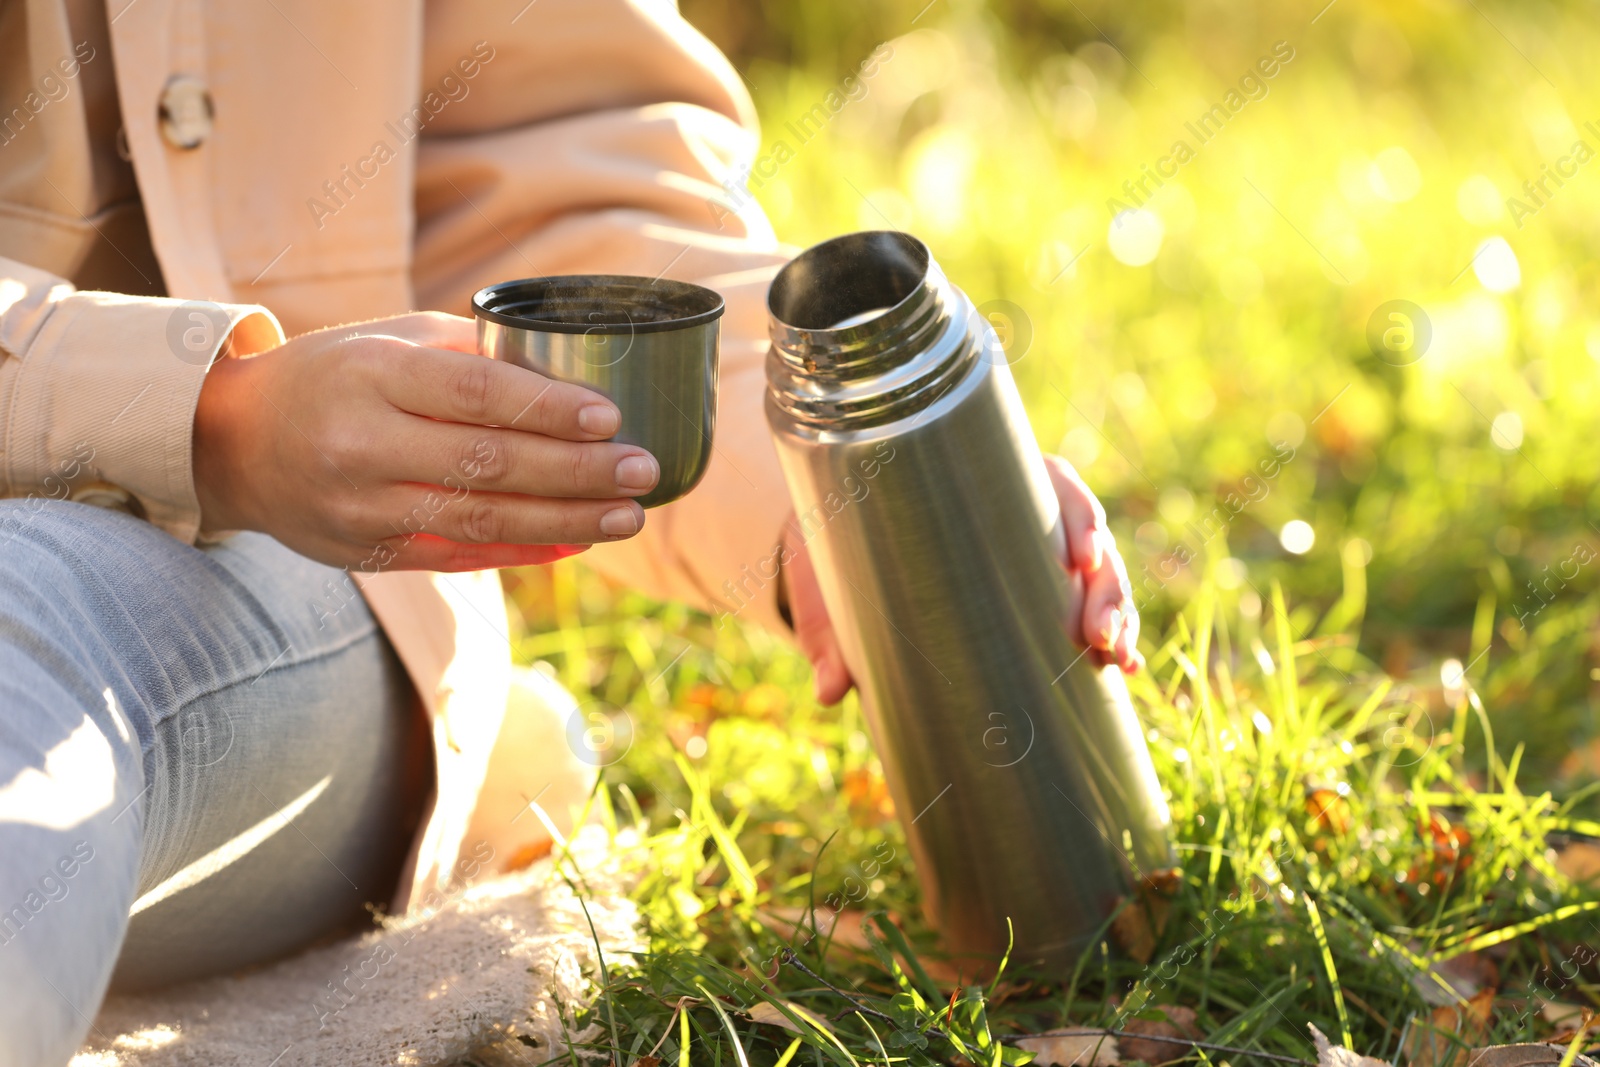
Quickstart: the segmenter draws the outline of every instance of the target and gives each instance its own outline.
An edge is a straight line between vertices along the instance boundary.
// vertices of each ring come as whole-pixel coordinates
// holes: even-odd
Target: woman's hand
[[[1137,649],[1139,618],[1132,602],[1124,564],[1107,528],[1104,508],[1070,464],[1058,456],[1046,455],[1045,462],[1061,506],[1066,535],[1065,567],[1082,575],[1085,593],[1076,637],[1103,664],[1115,663],[1128,673],[1136,672],[1144,663]],[[835,631],[824,607],[818,582],[796,522],[786,524],[781,557],[797,641],[813,665],[817,697],[825,705],[839,701],[854,684],[844,663]]]
[[[607,441],[620,424],[616,406],[597,393],[477,355],[473,321],[439,313],[419,313],[305,334],[253,357],[217,361],[200,390],[193,441],[196,488],[205,529],[263,531],[301,554],[335,566],[456,571],[547,562],[594,542],[631,537],[644,523],[643,509],[630,498],[648,492],[659,479],[659,465],[644,449]]]

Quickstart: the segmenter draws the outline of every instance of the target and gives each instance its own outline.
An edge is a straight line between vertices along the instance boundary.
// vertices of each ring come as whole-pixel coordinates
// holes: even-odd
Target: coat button
[[[210,94],[201,80],[187,75],[174,75],[167,82],[162,92],[159,105],[160,126],[163,137],[173,147],[186,150],[199,147],[211,132],[214,110]]]

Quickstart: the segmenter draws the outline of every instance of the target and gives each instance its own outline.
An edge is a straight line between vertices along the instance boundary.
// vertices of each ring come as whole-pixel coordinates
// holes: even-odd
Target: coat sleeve
[[[717,288],[728,302],[722,325],[719,403],[713,457],[703,482],[686,498],[648,513],[644,532],[629,541],[596,547],[584,558],[608,576],[654,594],[775,624],[776,546],[789,501],[763,414],[767,284],[789,255],[742,184],[760,141],[748,93],[726,59],[667,4],[650,0],[514,0],[506,6],[507,33],[479,41],[480,17],[467,24],[460,5],[430,2],[422,97],[435,88],[460,94],[424,131],[418,146],[414,283],[421,306],[467,315],[474,290],[510,278],[563,273],[617,273],[678,278]]]
[[[197,537],[200,520],[192,470],[192,425],[200,388],[211,363],[226,351],[248,354],[282,342],[277,321],[261,306],[191,302],[78,290],[58,276],[0,256],[0,496],[33,499],[77,499],[123,507],[187,542]]]

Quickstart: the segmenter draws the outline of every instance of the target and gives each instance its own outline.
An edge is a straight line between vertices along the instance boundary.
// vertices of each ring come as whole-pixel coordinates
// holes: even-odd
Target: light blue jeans
[[[109,986],[139,988],[199,977],[271,959],[371,918],[366,906],[389,900],[432,777],[428,745],[412,689],[385,638],[343,573],[299,557],[264,535],[242,534],[216,547],[193,548],[132,517],[70,502],[0,501],[0,1067],[61,1067],[80,1045]]]

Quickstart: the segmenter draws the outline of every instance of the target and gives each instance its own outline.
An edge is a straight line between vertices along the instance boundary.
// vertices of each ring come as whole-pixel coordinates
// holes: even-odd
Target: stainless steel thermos
[[[1171,866],[1167,809],[1121,673],[1085,654],[1073,631],[1082,582],[1063,568],[1063,518],[1006,362],[990,325],[945,277],[922,242],[902,233],[868,231],[817,244],[784,267],[771,285],[767,412],[801,528],[877,744],[930,917],[956,955],[998,959],[1014,927],[1015,958],[1068,968],[1137,878]]]

